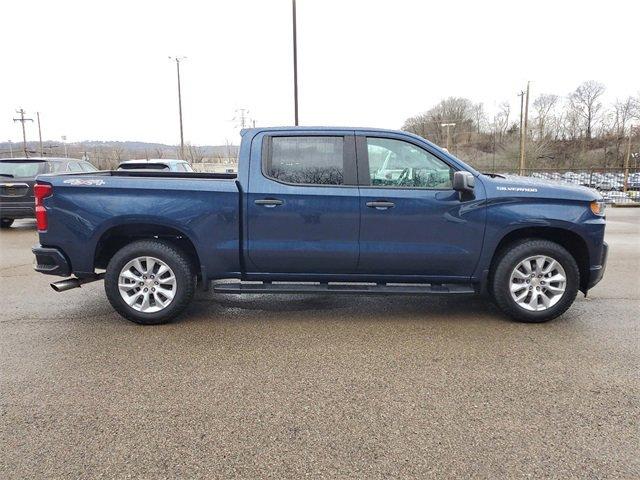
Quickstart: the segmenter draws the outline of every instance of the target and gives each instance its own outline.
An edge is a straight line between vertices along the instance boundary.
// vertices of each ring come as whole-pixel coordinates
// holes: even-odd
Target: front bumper
[[[35,260],[34,269],[38,272],[51,275],[64,276],[69,276],[71,273],[71,266],[64,253],[60,249],[51,247],[43,247],[40,245],[36,245],[31,249],[35,256]]]
[[[587,286],[587,290],[592,288],[598,283],[602,280],[605,272],[607,259],[608,255],[608,244],[605,242],[603,242],[602,253],[600,265],[592,266],[589,273],[589,280]]]

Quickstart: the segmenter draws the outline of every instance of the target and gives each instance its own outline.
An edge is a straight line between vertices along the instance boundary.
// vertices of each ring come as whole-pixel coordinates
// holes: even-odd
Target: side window
[[[59,161],[55,161],[50,163],[50,172],[55,173],[57,173],[67,171],[67,164],[63,162]]]
[[[344,185],[344,137],[338,136],[308,136],[286,137],[273,136],[269,141],[265,142],[266,152],[263,169],[266,176],[286,183],[320,185]]]
[[[69,162],[68,165],[68,171],[73,172],[81,172],[82,170],[78,162]]]
[[[91,164],[87,162],[80,162],[80,166],[83,172],[94,172],[98,169]]]
[[[392,139],[367,137],[367,147],[369,163],[370,184],[374,186],[397,187],[408,187],[430,189],[452,189],[452,178],[454,170],[447,164],[428,152],[408,142]]]

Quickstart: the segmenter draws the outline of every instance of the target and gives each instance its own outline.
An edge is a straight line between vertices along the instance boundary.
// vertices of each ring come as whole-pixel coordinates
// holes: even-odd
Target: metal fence
[[[548,169],[525,169],[522,173],[524,176],[584,186],[599,191],[607,204],[631,205],[640,205],[640,168],[594,168],[575,170],[546,168]],[[521,174],[519,169],[497,167],[489,171],[500,174],[517,175]]]

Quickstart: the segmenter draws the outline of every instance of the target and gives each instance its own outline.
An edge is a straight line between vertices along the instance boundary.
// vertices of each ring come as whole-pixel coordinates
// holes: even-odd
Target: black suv
[[[98,171],[93,165],[86,161],[68,158],[6,158],[0,160],[0,228],[9,228],[15,219],[26,218],[35,218],[33,187],[36,176],[47,173],[90,172]]]

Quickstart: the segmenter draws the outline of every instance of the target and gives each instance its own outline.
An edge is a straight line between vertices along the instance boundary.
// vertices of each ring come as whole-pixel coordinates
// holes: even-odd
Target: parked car
[[[627,193],[618,191],[604,191],[603,194],[603,199],[606,204],[629,203],[633,201],[633,199]]]
[[[232,294],[259,293],[443,294],[448,295],[486,293],[507,314],[523,322],[541,322],[559,316],[571,306],[579,290],[585,293],[602,279],[606,261],[604,204],[599,193],[586,188],[523,177],[483,174],[417,135],[391,130],[285,127],[244,129],[241,143],[238,174],[185,173],[169,175],[158,171],[102,172],[80,176],[40,175],[36,189],[40,245],[34,248],[37,272],[73,277],[51,284],[58,292],[103,278],[106,294],[114,309],[130,320],[144,324],[165,323],[184,311],[197,288]],[[369,156],[383,148],[396,156],[401,175],[380,178]]]
[[[40,174],[53,172],[60,173],[90,173],[98,170],[87,161],[67,158],[6,158],[0,160],[0,228],[9,228],[13,223],[15,219],[28,218],[34,218],[34,201],[33,188],[36,176]]]
[[[116,170],[125,170],[129,171],[134,170],[141,171],[145,170],[179,172],[193,172],[193,169],[189,163],[183,160],[175,159],[135,159],[121,162]]]
[[[618,182],[614,180],[601,180],[595,184],[595,188],[599,190],[610,191],[623,191],[623,184]]]

